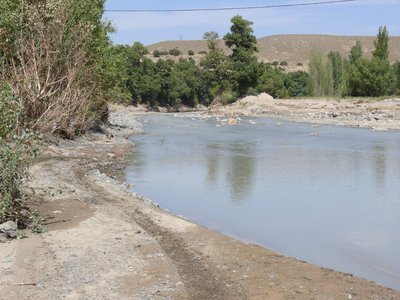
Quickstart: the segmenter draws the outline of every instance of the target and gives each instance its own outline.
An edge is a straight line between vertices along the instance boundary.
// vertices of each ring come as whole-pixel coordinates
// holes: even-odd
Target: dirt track
[[[133,195],[122,181],[126,156],[132,149],[133,145],[114,130],[114,138],[108,138],[103,134],[90,134],[76,141],[57,141],[49,146],[40,160],[31,169],[32,177],[28,185],[36,190],[30,197],[30,205],[44,216],[49,232],[39,235],[29,234],[29,238],[0,244],[0,299],[229,299],[400,299],[400,292],[385,288],[376,284],[353,276],[318,267],[295,259],[282,256],[259,246],[243,243],[169,214],[138,195]]]

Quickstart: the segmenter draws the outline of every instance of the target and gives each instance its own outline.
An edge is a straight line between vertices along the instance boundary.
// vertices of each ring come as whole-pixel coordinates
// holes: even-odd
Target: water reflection
[[[225,172],[225,176],[226,182],[230,189],[230,197],[233,202],[237,204],[241,204],[250,198],[254,182],[254,177],[256,164],[256,160],[254,154],[254,150],[251,146],[239,144],[235,143],[235,144],[229,146],[230,152],[227,168]]]
[[[380,192],[384,191],[385,186],[386,164],[386,149],[385,145],[377,144],[372,147],[374,170],[375,180],[377,188]]]
[[[162,206],[197,222],[232,235],[267,246],[284,254],[297,257],[327,267],[356,274],[392,287],[400,289],[400,258],[398,254],[400,247],[400,217],[400,134],[396,132],[377,133],[368,130],[320,126],[318,136],[309,137],[310,126],[288,123],[283,127],[275,127],[276,121],[265,119],[254,126],[216,127],[212,121],[203,122],[182,118],[178,120],[171,116],[145,116],[151,121],[146,126],[147,135],[134,137],[136,148],[133,162],[128,172],[128,181],[136,186],[134,191],[158,202]]]
[[[211,190],[215,190],[218,184],[219,174],[219,166],[221,157],[220,156],[220,148],[219,144],[208,144],[207,147],[207,154],[206,158],[207,162],[207,174],[206,179],[207,187]]]

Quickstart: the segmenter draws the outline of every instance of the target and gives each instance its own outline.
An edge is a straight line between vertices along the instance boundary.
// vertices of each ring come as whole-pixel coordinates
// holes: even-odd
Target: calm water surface
[[[132,162],[127,171],[127,180],[134,185],[134,191],[151,199],[176,214],[182,215],[196,222],[240,239],[260,244],[281,253],[326,267],[354,274],[400,290],[400,132],[375,132],[370,130],[325,126],[315,128],[308,124],[291,123],[268,119],[252,119],[258,124],[250,126],[249,119],[243,119],[240,126],[218,126],[215,118],[203,119],[197,115],[182,115],[144,115],[141,120],[145,125],[146,135],[132,137],[136,144]]]

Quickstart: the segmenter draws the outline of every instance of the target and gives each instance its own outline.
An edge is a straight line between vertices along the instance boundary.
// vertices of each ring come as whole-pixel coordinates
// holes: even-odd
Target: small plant
[[[280,66],[288,66],[288,62],[286,61],[282,61],[281,63],[280,61]]]
[[[179,49],[175,48],[171,49],[170,48],[169,53],[170,55],[177,56],[181,55],[182,53]]]
[[[161,52],[160,51],[156,49],[156,50],[153,51],[153,56],[158,58],[159,57],[161,56]]]
[[[207,51],[203,50],[202,50],[197,53],[201,55],[206,55],[207,53]]]
[[[236,101],[238,98],[237,94],[233,91],[227,90],[223,92],[221,96],[221,101],[223,105],[227,105],[232,103]]]
[[[28,227],[35,233],[42,233],[47,232],[47,228],[42,225],[43,221],[43,220],[40,215],[36,212],[32,212],[29,216],[29,223]]]
[[[160,55],[160,56],[164,56],[169,54],[170,53],[166,50],[161,50],[159,51]]]
[[[279,62],[277,61],[273,61],[272,64],[274,66],[278,66],[279,64]]]
[[[188,50],[188,54],[189,56],[193,56],[195,54],[193,50]]]
[[[23,197],[20,191],[21,184],[27,177],[27,168],[29,164],[29,159],[37,155],[38,149],[32,146],[35,141],[36,134],[20,128],[22,126],[18,123],[19,113],[19,108],[17,100],[8,88],[0,93],[0,223],[11,220],[17,222],[19,226],[25,226],[25,219],[21,213],[21,204]]]
[[[303,66],[303,65],[300,61],[299,63],[298,61],[297,66]]]

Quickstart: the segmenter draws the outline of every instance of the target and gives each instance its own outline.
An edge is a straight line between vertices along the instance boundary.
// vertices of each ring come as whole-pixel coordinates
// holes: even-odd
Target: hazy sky
[[[350,35],[376,35],[380,25],[387,25],[390,35],[400,35],[400,0],[359,0],[351,3],[319,5],[315,6],[234,11],[196,12],[129,13],[105,12],[105,18],[113,23],[117,29],[117,33],[112,34],[111,38],[115,43],[126,44],[131,44],[135,41],[139,41],[146,45],[165,40],[194,39],[200,39],[205,31],[216,31],[222,36],[229,31],[230,19],[234,16],[240,14],[245,18],[254,22],[253,29],[257,37],[278,34],[327,34]],[[236,7],[300,3],[314,2],[319,0],[204,0],[200,1],[190,0],[185,1],[171,0],[148,0],[144,1],[134,0],[106,0],[106,9],[168,9],[201,8]]]

